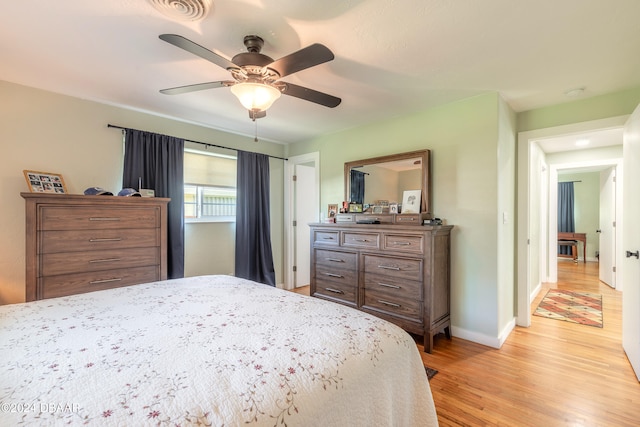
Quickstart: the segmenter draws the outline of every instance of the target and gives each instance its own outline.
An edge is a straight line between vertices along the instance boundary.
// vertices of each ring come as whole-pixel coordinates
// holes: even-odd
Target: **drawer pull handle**
[[[403,246],[409,246],[412,244],[408,242],[393,242],[394,245]]]
[[[323,237],[324,240],[334,240],[334,237]]]
[[[122,260],[119,258],[107,258],[109,259],[104,259],[90,260],[89,263],[97,263],[110,262],[114,262]]]
[[[401,270],[399,267],[389,266],[382,265],[378,265],[378,268],[389,270],[401,271],[399,270]]]
[[[326,261],[335,262],[345,263],[343,262],[345,261],[341,259],[331,258],[326,258]]]
[[[371,241],[367,239],[353,239],[357,242],[363,242],[365,243]]]
[[[121,219],[118,217],[91,217],[90,216],[89,221],[118,221]]]
[[[399,308],[402,306],[399,304],[393,303],[383,300],[378,300],[378,302],[384,305],[390,306],[395,308]]]
[[[396,289],[401,289],[401,287],[399,286],[390,284],[382,283],[379,282],[378,284],[383,287],[391,288]]]
[[[344,276],[338,274],[330,273],[325,273],[326,276],[338,278],[343,278]]]
[[[121,238],[97,238],[95,239],[89,239],[89,242],[105,242],[120,241],[123,239]]]
[[[343,294],[345,293],[341,290],[330,288],[325,288],[325,290],[333,293],[339,294]]]
[[[108,283],[113,282],[122,281],[122,278],[112,278],[114,279],[110,279],[98,280],[89,282],[89,284],[97,284]]]

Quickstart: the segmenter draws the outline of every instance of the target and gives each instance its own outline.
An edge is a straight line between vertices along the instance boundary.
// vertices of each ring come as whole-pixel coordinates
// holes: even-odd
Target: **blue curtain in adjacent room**
[[[575,232],[574,207],[574,182],[558,182],[558,211],[557,218],[558,232]],[[567,246],[559,246],[559,254],[571,255],[571,247]]]
[[[184,180],[183,175],[184,139],[132,129],[125,129],[125,147],[123,181],[123,187],[139,189],[139,181],[141,180],[142,188],[155,190],[155,197],[171,198],[168,204],[167,249],[167,275],[170,279],[184,277]]]
[[[269,157],[263,154],[238,151],[237,164],[236,236],[235,261],[235,276],[266,284],[275,287],[275,275],[270,234],[270,190]]]
[[[353,203],[360,204],[364,203],[365,179],[365,173],[352,169],[350,172],[350,202]]]

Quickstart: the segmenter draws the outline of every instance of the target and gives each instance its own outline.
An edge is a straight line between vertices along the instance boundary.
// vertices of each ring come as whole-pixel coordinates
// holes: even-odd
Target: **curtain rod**
[[[185,143],[186,142],[194,143],[204,145],[207,147],[213,147],[232,150],[235,151],[247,151],[245,150],[241,150],[234,148],[219,145],[192,140],[184,139]],[[108,128],[113,128],[120,129],[125,131],[131,128],[122,127],[117,125],[107,124]],[[287,161],[289,159],[276,156],[268,155],[268,157],[282,160]],[[250,152],[256,154],[264,154],[260,153]]]
[[[557,183],[574,183],[578,182],[578,183],[582,182],[581,180],[578,180],[574,181],[560,181]]]

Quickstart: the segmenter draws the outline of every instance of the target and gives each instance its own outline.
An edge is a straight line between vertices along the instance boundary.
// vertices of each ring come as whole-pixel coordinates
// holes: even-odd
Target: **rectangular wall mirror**
[[[416,151],[347,162],[344,166],[345,200],[350,202],[374,205],[377,201],[382,200],[392,203],[402,203],[404,191],[421,190],[421,207],[420,212],[431,214],[431,185],[430,162],[430,150]]]

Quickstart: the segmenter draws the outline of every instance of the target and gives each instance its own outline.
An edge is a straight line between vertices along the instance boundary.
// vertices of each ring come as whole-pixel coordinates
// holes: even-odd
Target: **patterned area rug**
[[[602,301],[602,295],[591,293],[552,289],[546,295],[540,303],[533,315],[602,328],[603,326]]]
[[[425,370],[427,374],[428,380],[431,380],[438,372],[436,369],[430,368],[426,366],[425,365]]]

